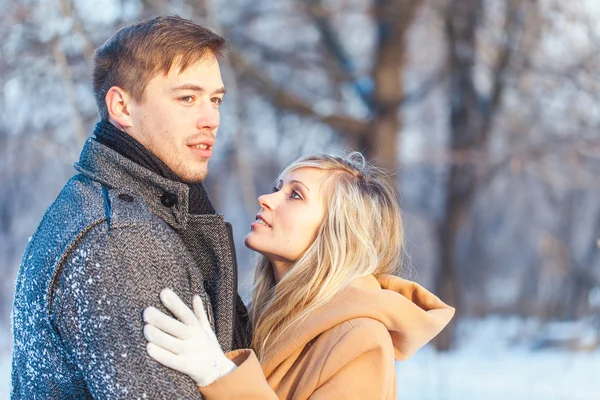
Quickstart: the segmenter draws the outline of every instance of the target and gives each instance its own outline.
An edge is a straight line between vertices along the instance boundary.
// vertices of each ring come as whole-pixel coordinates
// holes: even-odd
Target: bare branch
[[[232,67],[236,70],[238,77],[243,78],[261,94],[266,97],[278,108],[321,121],[344,136],[351,138],[359,136],[367,132],[368,126],[365,121],[355,119],[351,117],[343,115],[322,115],[300,98],[282,88],[262,71],[256,68],[242,56],[241,52],[231,43],[230,47],[232,50],[230,57]]]
[[[310,16],[321,34],[325,48],[325,54],[333,56],[338,66],[343,72],[345,76],[359,96],[370,109],[372,105],[371,88],[372,84],[365,85],[364,80],[360,80],[356,75],[354,64],[347,53],[341,41],[333,28],[329,17],[330,13],[326,9],[321,0],[309,0],[306,8]]]
[[[61,48],[59,38],[55,38],[53,41],[53,56],[60,71],[67,89],[67,94],[72,107],[73,112],[76,136],[82,144],[85,140],[86,136],[85,131],[85,127],[83,122],[83,118],[78,108],[78,104],[74,81],[72,75],[71,70],[69,66],[65,55]]]
[[[503,156],[495,161],[489,162],[487,166],[483,168],[485,172],[478,180],[478,185],[481,190],[489,183],[493,181],[494,176],[507,167],[510,168],[513,173],[518,174],[523,170],[525,164],[538,160],[549,154],[556,154],[562,152],[569,152],[578,160],[574,163],[580,173],[577,179],[571,179],[567,186],[572,189],[579,188],[600,188],[600,184],[597,179],[596,173],[590,173],[586,178],[583,174],[583,167],[579,163],[579,156],[583,156],[600,160],[600,141],[597,139],[586,139],[571,137],[569,138],[558,138],[526,146],[520,149],[516,149],[508,152]],[[541,181],[551,183],[552,179],[542,173],[538,175]]]
[[[397,108],[403,106],[418,104],[422,100],[447,79],[447,71],[438,71],[431,76],[424,80],[420,87],[416,89],[409,93],[404,93],[399,99],[394,102],[390,104],[390,107]]]
[[[83,25],[80,18],[72,7],[69,0],[59,0],[63,14],[67,17],[72,19],[73,23],[73,31],[79,34],[84,40],[85,45],[83,51],[86,62],[90,68],[93,64],[93,59],[95,52],[95,45],[89,36],[87,32],[83,29]]]
[[[493,119],[500,105],[503,92],[506,86],[506,73],[513,58],[523,50],[523,39],[525,26],[526,22],[523,16],[526,5],[522,0],[507,0],[504,21],[504,35],[507,39],[500,48],[496,64],[493,68],[492,77],[492,88],[488,98],[481,100],[485,105],[480,137],[477,145],[484,147],[488,142]],[[537,7],[534,3],[531,7]]]

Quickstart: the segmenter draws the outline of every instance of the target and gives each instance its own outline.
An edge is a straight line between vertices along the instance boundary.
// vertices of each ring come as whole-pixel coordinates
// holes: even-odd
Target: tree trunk
[[[450,74],[450,141],[451,151],[466,151],[477,147],[482,132],[483,120],[477,92],[474,85],[473,70],[475,63],[476,30],[483,6],[481,0],[455,0],[451,4],[446,22],[449,52],[448,59]],[[445,301],[457,308],[457,316],[460,312],[460,293],[457,280],[456,249],[459,236],[468,219],[468,209],[474,192],[476,181],[474,166],[469,163],[451,163],[450,170],[446,186],[445,217],[439,227],[438,234],[440,253],[440,262],[436,285],[436,293]],[[443,351],[451,349],[455,341],[454,324],[452,324],[439,334],[435,342],[436,348]]]
[[[399,111],[400,100],[404,95],[403,75],[405,67],[406,35],[423,1],[419,0],[377,0],[375,4],[375,16],[378,26],[378,47],[372,75],[375,87],[373,92],[371,108],[373,117],[370,130],[366,133],[360,145],[367,158],[373,160],[380,166],[391,171],[397,171],[398,142],[402,123]]]

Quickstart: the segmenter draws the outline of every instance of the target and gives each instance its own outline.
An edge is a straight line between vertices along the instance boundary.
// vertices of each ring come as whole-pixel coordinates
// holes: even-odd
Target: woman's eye
[[[299,192],[298,192],[294,190],[290,190],[289,193],[286,189],[285,193],[289,198],[294,199],[302,199],[302,197]],[[280,191],[282,189],[275,186],[273,186],[272,189],[272,193],[275,193]]]

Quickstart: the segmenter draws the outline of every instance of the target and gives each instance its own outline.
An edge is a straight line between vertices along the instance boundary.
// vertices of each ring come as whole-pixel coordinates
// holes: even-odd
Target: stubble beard
[[[187,168],[180,164],[183,170],[181,171],[174,171],[181,181],[187,184],[195,184],[202,183],[206,178],[208,174],[208,159],[202,163],[203,168],[201,170],[199,169]]]

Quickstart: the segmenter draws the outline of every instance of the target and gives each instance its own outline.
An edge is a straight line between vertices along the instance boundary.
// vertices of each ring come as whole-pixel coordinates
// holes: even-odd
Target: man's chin
[[[208,170],[205,168],[201,170],[194,170],[196,171],[189,170],[177,172],[176,174],[183,183],[189,184],[193,184],[202,183],[206,178],[208,174]]]
[[[205,172],[204,174],[190,177],[180,177],[180,178],[183,183],[190,184],[197,184],[201,183],[206,179],[207,175]]]

